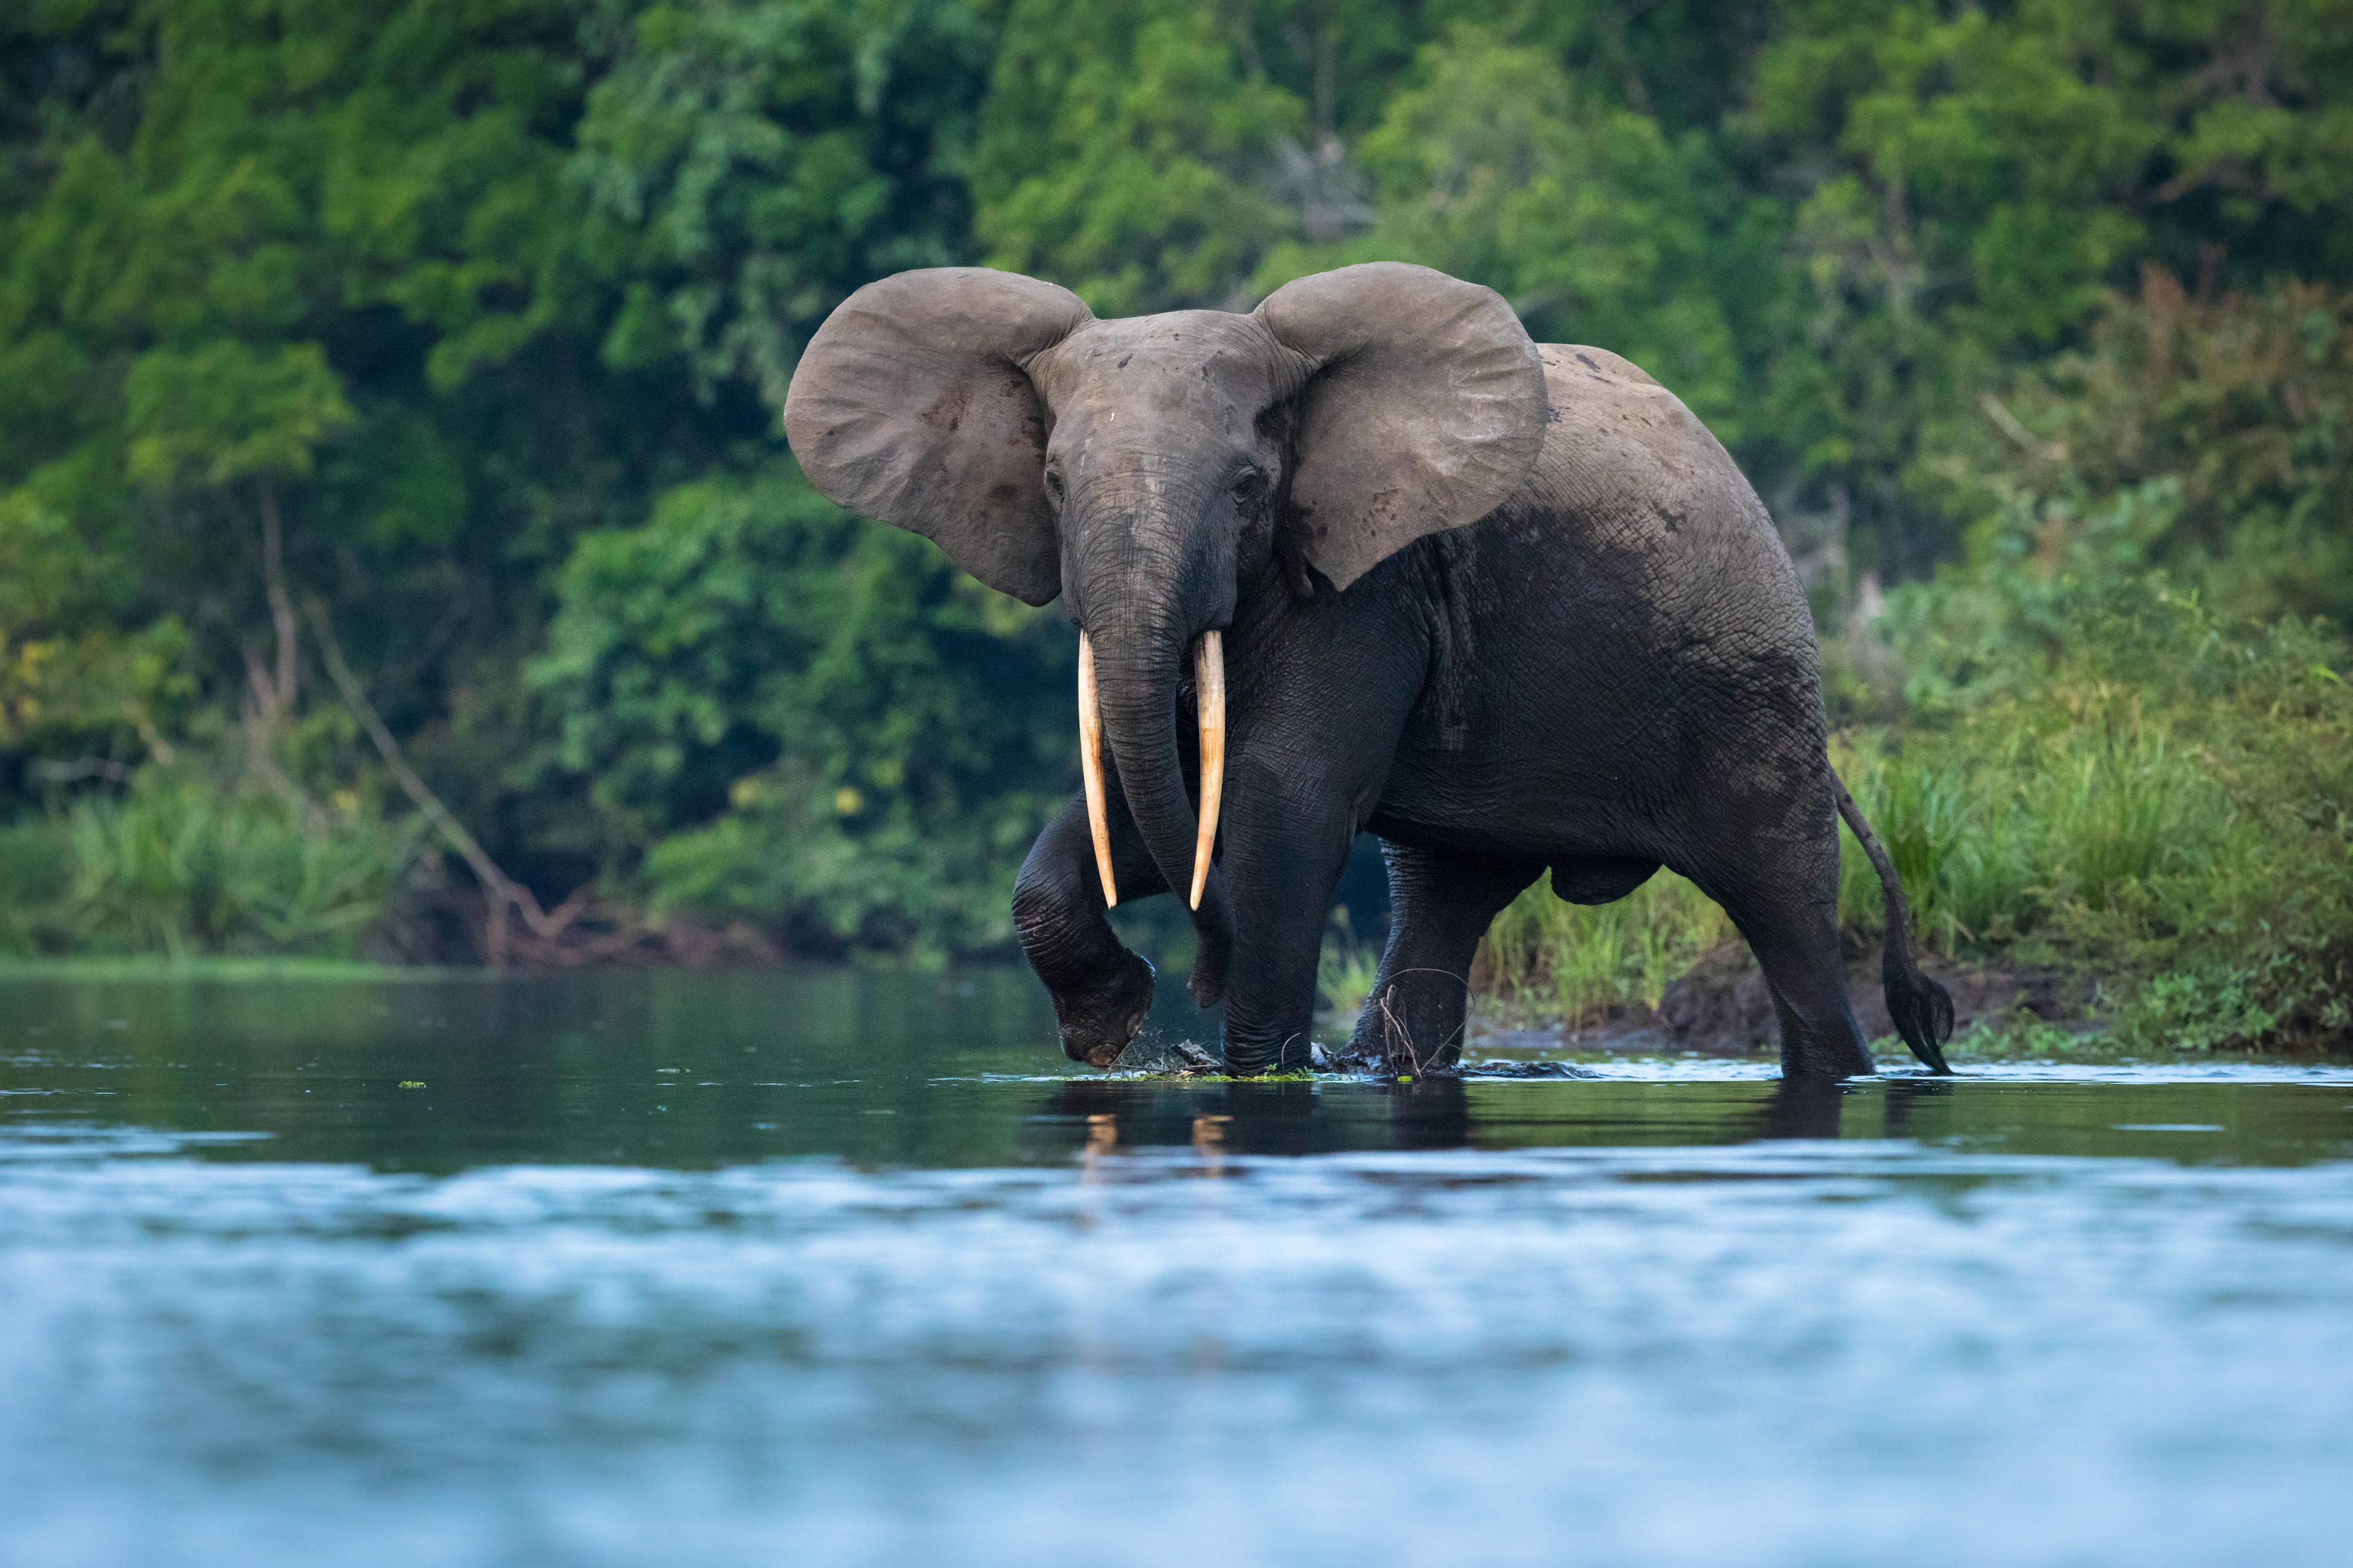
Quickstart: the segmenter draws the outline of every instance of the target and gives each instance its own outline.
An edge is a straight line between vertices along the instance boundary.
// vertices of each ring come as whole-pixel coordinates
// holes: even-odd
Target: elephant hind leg
[[[1450,1069],[1459,1059],[1467,1011],[1470,967],[1480,942],[1494,917],[1545,868],[1541,861],[1501,859],[1383,841],[1390,887],[1391,931],[1372,991],[1359,1017],[1350,1052],[1352,1059],[1381,1067],[1395,1074]]]
[[[1691,878],[1721,904],[1746,941],[1767,983],[1781,1029],[1781,1060],[1784,1078],[1834,1079],[1874,1072],[1875,1068],[1852,1010],[1836,921],[1835,839],[1824,854],[1794,855],[1794,866],[1745,864],[1737,876],[1711,875],[1704,869]]]

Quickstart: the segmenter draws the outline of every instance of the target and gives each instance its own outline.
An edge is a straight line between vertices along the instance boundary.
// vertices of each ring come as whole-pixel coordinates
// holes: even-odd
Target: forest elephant
[[[911,270],[861,288],[814,335],[789,386],[783,424],[809,481],[840,505],[928,536],[980,582],[1038,606],[1060,595],[1082,637],[1078,684],[1084,790],[1039,837],[1017,882],[1015,924],[1075,1060],[1109,1067],[1143,1023],[1154,971],[1121,943],[1104,913],[1116,901],[1169,890],[1187,901],[1199,938],[1191,991],[1203,1007],[1224,999],[1226,1062],[1241,1074],[1306,1066],[1327,907],[1355,835],[1367,827],[1385,843],[1393,925],[1350,1055],[1392,1071],[1440,1072],[1458,1063],[1473,952],[1494,915],[1547,868],[1559,898],[1594,905],[1625,897],[1663,866],[1691,879],[1725,908],[1759,962],[1778,1014],[1784,1074],[1821,1079],[1873,1070],[1846,990],[1836,914],[1841,813],[1876,865],[1887,910],[1883,980],[1892,1017],[1914,1053],[1939,1072],[1952,1005],[1914,963],[1901,884],[1829,763],[1816,644],[1806,600],[1766,510],[1724,448],[1679,400],[1627,361],[1599,348],[1535,344],[1501,296],[1428,268],[1377,262],[1295,280],[1247,314],[1204,310],[1104,321],[1060,286],[980,268]]]

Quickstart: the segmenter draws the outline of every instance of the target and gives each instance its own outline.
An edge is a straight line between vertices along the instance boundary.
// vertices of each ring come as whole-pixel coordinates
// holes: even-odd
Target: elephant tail
[[[1940,1044],[1950,1037],[1954,1023],[1954,1007],[1946,987],[1921,973],[1914,955],[1908,904],[1894,864],[1834,771],[1828,769],[1839,810],[1874,868],[1882,887],[1885,913],[1883,977],[1886,1004],[1896,1028],[1915,1056],[1936,1073],[1950,1074]]]

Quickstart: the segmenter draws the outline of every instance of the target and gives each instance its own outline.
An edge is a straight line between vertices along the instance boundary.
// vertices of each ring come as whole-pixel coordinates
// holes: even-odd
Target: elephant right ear
[[[987,585],[1038,606],[1060,592],[1054,513],[1044,489],[1045,412],[1024,368],[1031,359],[1092,318],[1085,304],[1067,289],[1021,276],[982,268],[951,268],[905,271],[860,289],[832,312],[803,353],[787,392],[782,416],[789,445],[811,484],[836,503],[932,538],[962,568]]]

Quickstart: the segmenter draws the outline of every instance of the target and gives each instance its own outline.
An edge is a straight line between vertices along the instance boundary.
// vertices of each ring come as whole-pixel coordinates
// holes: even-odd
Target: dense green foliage
[[[1905,605],[1923,685],[1934,686],[1925,714],[1905,729],[1897,750],[1865,736],[1851,768],[1861,801],[1881,825],[1926,933],[1946,951],[2103,976],[2100,1009],[2126,1043],[2153,1047],[2344,1040],[2353,1021],[2353,691],[2343,683],[2344,645],[2295,620],[2237,636],[2197,602],[2155,578],[2103,582],[2095,574],[2060,574],[2047,585],[1978,570],[1937,585],[1944,595],[1978,601],[1968,619],[2010,631],[1997,647],[1926,646],[1941,605]],[[1877,924],[1878,886],[1858,854],[1848,857],[1841,906],[1856,924]],[[2139,506],[2171,506],[2163,491],[2122,500],[2094,527],[2129,527]],[[2038,634],[2055,624],[2071,634],[2055,655],[2042,653]]]
[[[2162,931],[2226,920],[2179,879],[2290,840],[2251,823],[2325,818],[2337,782],[2290,777],[2292,662],[2343,669],[2326,632],[2268,626],[2281,616],[2353,616],[2347,458],[2353,310],[2326,285],[2353,270],[2353,6],[2341,0],[1563,4],[1493,0],[29,0],[0,15],[0,796],[8,946],[447,951],[472,881],[427,830],[324,658],[332,637],[424,784],[545,904],[584,885],[654,921],[741,922],[787,950],[968,952],[1003,945],[1006,888],[1029,836],[1071,783],[1068,627],[956,578],[929,544],[843,515],[807,491],[775,418],[806,334],[860,282],[908,266],[982,261],[1066,281],[1105,313],[1249,302],[1292,276],[1375,256],[1431,263],[1504,289],[1539,337],[1613,346],[1678,389],[1734,447],[1782,522],[1831,641],[1834,718],[1852,724],[1888,804],[1933,773],[1962,824],[1923,900],[1948,943],[2032,939],[2145,965]],[[2233,759],[2203,787],[2236,813],[2202,838],[2169,816],[2130,931],[2065,868],[2060,789],[2094,718],[2189,776],[2189,756]],[[1651,991],[1705,920],[1633,907],[1602,914],[1638,936],[1556,976],[1565,1005]],[[1957,868],[1998,840],[2021,867],[1998,900]],[[2310,905],[2285,952],[2343,912],[2306,879]]]
[[[0,764],[18,816],[67,812],[67,795],[145,766],[192,769],[216,790],[267,792],[301,820],[340,788],[379,799],[382,765],[324,682],[299,607],[315,596],[422,775],[510,869],[553,895],[594,876],[642,900],[740,906],[818,945],[976,942],[1002,928],[976,884],[997,885],[1066,763],[1031,731],[1029,698],[1062,687],[1069,656],[1054,638],[955,584],[927,547],[860,527],[806,491],[774,431],[774,410],[806,332],[867,278],[970,255],[971,205],[963,171],[991,51],[987,19],[958,5],[309,4],[207,0],[198,4],[48,4],[0,20],[8,79],[0,168]],[[69,903],[37,936],[54,942],[144,941],[138,922],[86,922]],[[369,928],[339,917],[309,935],[332,949]],[[108,807],[135,814],[185,793],[158,786]],[[800,853],[804,819],[822,823],[823,849]]]

